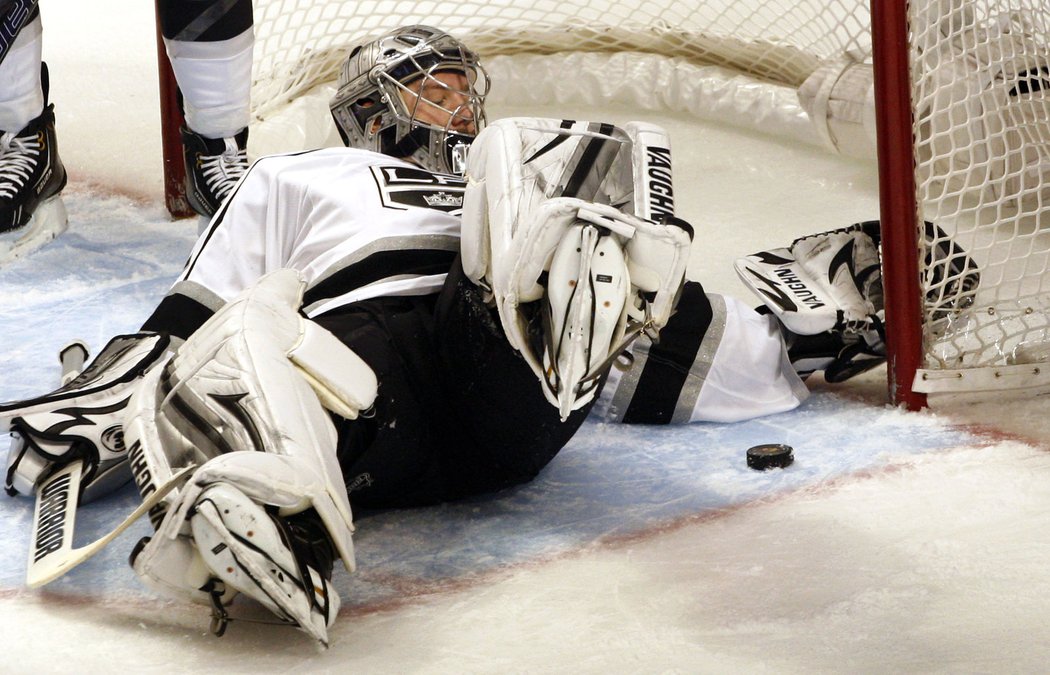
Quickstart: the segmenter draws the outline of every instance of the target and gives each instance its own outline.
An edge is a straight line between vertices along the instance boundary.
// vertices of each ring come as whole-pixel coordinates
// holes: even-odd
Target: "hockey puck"
[[[783,468],[793,464],[793,447],[783,444],[763,444],[749,448],[746,454],[748,467],[757,470],[766,470],[772,468]]]

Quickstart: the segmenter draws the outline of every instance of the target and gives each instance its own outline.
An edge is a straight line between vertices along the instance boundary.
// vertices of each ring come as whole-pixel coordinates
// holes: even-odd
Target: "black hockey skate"
[[[28,253],[63,232],[67,225],[67,215],[59,194],[67,183],[67,174],[58,154],[53,105],[46,105],[41,114],[18,132],[0,131],[0,262]]]
[[[210,139],[196,133],[184,126],[181,131],[186,171],[186,181],[187,199],[191,207],[201,216],[210,217],[217,211],[248,168],[246,149],[248,131],[247,127],[231,138]]]

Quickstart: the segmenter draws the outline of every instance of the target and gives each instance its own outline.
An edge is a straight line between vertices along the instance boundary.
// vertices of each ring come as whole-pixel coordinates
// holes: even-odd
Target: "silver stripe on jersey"
[[[635,341],[630,350],[633,357],[633,362],[630,368],[622,374],[618,382],[615,386],[615,392],[608,408],[611,415],[610,421],[622,422],[624,417],[637,390],[640,378],[645,369],[650,347],[652,343],[650,338],[644,334]]]
[[[670,423],[689,423],[713,363],[719,346],[725,333],[727,321],[727,310],[724,298],[719,295],[708,295],[712,311],[712,319],[698,349],[688,375],[679,394]],[[642,375],[645,371],[652,341],[644,335],[635,342],[631,349],[633,365],[615,381],[609,381],[615,390],[606,412],[602,413],[601,403],[596,409],[606,421],[622,422],[634,398],[638,393],[638,386]]]
[[[169,291],[167,295],[169,296],[178,294],[191,299],[209,309],[214,313],[223,307],[227,303],[221,297],[201,284],[191,281],[182,280],[176,282]]]
[[[712,319],[701,343],[687,379],[680,394],[670,423],[688,423],[692,415],[715,358],[717,350],[725,334],[727,319],[727,311],[724,296],[708,294],[708,298],[711,304]]]

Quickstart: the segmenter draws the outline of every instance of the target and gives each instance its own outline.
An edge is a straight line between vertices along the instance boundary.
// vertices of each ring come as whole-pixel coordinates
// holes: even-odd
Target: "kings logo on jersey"
[[[461,212],[466,183],[464,179],[455,175],[433,173],[421,169],[401,166],[372,166],[371,170],[380,193],[382,203],[385,208],[404,210],[411,208],[430,208],[457,215]]]

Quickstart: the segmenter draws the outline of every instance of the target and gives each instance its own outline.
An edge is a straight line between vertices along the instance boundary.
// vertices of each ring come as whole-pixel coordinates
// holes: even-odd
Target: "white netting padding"
[[[744,3],[733,0],[466,0],[459,2],[415,0],[255,0],[256,46],[252,105],[260,118],[320,83],[334,80],[348,44],[410,22],[437,26],[462,39],[485,58],[500,54],[551,54],[565,52],[639,52],[683,59],[692,63],[720,65],[775,83],[797,87],[822,61],[845,52],[870,52],[869,14],[865,3],[836,0],[772,0],[761,3]]]
[[[950,278],[928,279],[923,292],[955,303],[958,309],[947,321],[934,322],[927,309],[925,340],[928,389],[976,387],[966,368],[992,369],[983,376],[1006,381],[1013,377],[1028,378],[1033,369],[997,368],[1005,365],[1045,359],[1050,351],[1038,347],[1050,341],[1050,219],[1042,214],[1050,204],[1050,50],[1050,6],[1042,0],[920,0],[910,5],[913,101],[917,116],[915,153],[920,215],[942,227],[975,261],[981,273],[980,285],[951,298]]]

